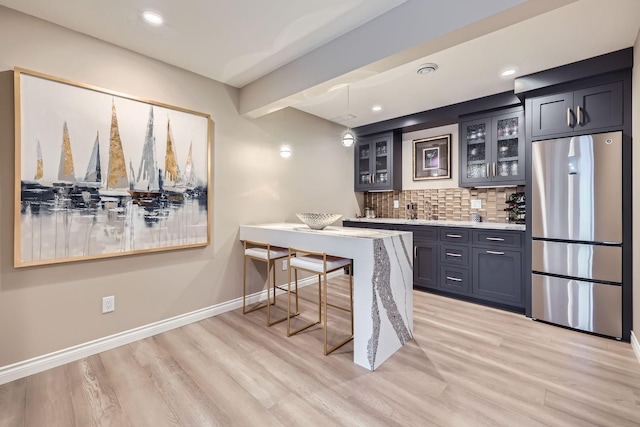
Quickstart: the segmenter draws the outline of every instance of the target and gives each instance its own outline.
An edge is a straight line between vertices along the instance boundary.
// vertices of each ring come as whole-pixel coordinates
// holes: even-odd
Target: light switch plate
[[[394,210],[395,209],[399,208],[399,200],[394,200],[393,203]]]
[[[473,199],[469,202],[471,203],[471,208],[474,209],[481,209],[482,207],[482,201],[479,199]]]

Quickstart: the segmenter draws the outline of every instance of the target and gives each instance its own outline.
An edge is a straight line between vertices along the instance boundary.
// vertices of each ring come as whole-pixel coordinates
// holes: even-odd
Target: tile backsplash
[[[406,218],[406,205],[411,202],[416,203],[418,219],[431,219],[465,221],[469,221],[471,212],[480,214],[483,222],[507,222],[507,214],[505,210],[508,206],[506,202],[512,193],[524,191],[524,186],[516,187],[492,188],[457,188],[410,190],[387,192],[368,192],[364,194],[365,207],[373,208],[377,217],[388,218]],[[471,199],[480,199],[483,206],[479,209],[471,209]],[[394,199],[399,201],[399,208],[393,208]],[[427,218],[431,212],[431,218]]]

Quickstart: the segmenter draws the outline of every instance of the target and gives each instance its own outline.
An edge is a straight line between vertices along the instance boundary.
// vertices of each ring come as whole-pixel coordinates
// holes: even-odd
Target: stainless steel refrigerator
[[[532,142],[532,189],[531,193],[532,255],[532,317],[541,320],[573,328],[618,338],[622,338],[622,132],[613,132]]]

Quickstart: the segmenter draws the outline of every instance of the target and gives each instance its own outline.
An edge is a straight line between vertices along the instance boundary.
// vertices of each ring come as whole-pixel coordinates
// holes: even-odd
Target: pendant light
[[[353,146],[356,142],[356,138],[350,127],[342,134],[341,142],[343,146],[349,148]],[[348,84],[347,89],[347,116],[350,112],[350,87]]]
[[[285,159],[290,158],[292,154],[292,151],[290,145],[286,144],[282,144],[279,151],[281,157]],[[287,108],[286,105],[283,109],[284,118],[283,125],[283,129],[286,129],[286,120],[287,122],[286,113]]]

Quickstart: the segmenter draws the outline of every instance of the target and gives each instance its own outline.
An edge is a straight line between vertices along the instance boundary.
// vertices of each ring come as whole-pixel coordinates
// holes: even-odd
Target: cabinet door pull
[[[446,234],[446,237],[453,238],[460,238],[463,236],[456,234]]]
[[[569,108],[567,108],[567,126],[570,127],[571,127],[571,109]]]
[[[576,108],[577,121],[577,125],[581,125],[582,120],[581,115],[581,108],[582,107],[578,106]]]
[[[504,241],[504,238],[490,237],[486,237],[486,240],[493,241]]]
[[[497,168],[496,167],[497,163],[494,162],[493,165],[493,177],[496,177],[497,176],[496,172]]]
[[[488,254],[497,255],[504,255],[504,252],[492,251],[488,251],[487,249],[486,253]]]
[[[457,282],[462,282],[462,279],[453,277],[447,276],[447,280],[449,280]]]
[[[369,174],[369,184],[371,184],[372,186],[373,182],[373,174]]]
[[[490,177],[490,167],[489,163],[486,163],[486,176],[487,178]]]
[[[455,257],[460,257],[463,255],[454,253],[448,253],[447,251],[446,256]]]
[[[414,246],[414,258],[417,258],[417,246]]]

